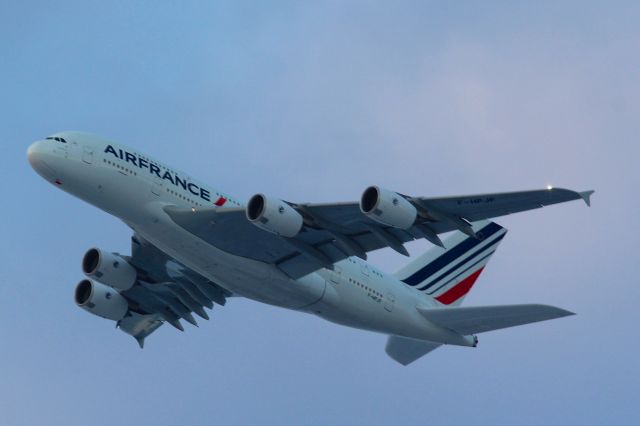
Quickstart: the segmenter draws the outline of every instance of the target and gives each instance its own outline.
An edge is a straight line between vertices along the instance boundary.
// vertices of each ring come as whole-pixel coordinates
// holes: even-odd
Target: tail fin
[[[486,220],[474,223],[473,228],[477,238],[470,237],[461,232],[457,232],[444,241],[445,251],[438,247],[434,247],[398,271],[395,276],[405,283],[429,295],[442,304],[453,306],[459,305],[470,290],[508,230],[495,223]]]

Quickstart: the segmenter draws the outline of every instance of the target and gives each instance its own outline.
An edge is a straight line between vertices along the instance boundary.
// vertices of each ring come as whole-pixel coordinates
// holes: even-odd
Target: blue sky
[[[1,5],[0,72],[3,141],[0,171],[5,202],[0,223],[3,273],[0,277],[0,365],[0,423],[5,425],[222,424],[603,424],[636,424],[639,375],[637,247],[640,111],[640,8],[636,2],[233,2],[77,2],[6,2]],[[130,233],[123,223],[48,185],[30,169],[24,152],[31,141],[66,128],[99,133],[146,152],[243,199],[258,191],[295,201],[353,201],[370,183],[425,196],[539,188],[549,184],[582,190],[596,188],[591,210],[578,202],[499,219],[511,231],[465,303],[471,305],[538,302],[556,305],[579,313],[575,317],[482,335],[478,349],[446,347],[404,369],[384,354],[384,336],[340,327],[309,316],[239,299],[213,311],[211,321],[181,333],[164,326],[150,338],[144,351],[111,324],[74,307],[71,292],[81,277],[80,258],[92,245],[127,253]],[[406,260],[392,252],[382,251],[370,257],[382,269],[394,271]],[[409,251],[420,254],[429,244],[412,243]]]

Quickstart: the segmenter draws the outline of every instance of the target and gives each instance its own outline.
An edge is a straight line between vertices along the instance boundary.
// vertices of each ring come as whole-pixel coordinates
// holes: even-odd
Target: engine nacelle
[[[246,216],[250,222],[262,229],[281,236],[288,237],[294,237],[299,233],[303,225],[303,217],[287,203],[279,199],[269,198],[262,194],[255,194],[249,201],[246,210]]]
[[[363,213],[372,219],[380,223],[393,227],[403,229],[407,229],[414,225],[417,215],[417,209],[408,201],[402,196],[394,192],[375,186],[370,186],[363,193],[360,202],[360,208]]]
[[[117,321],[121,320],[126,314],[128,310],[128,301],[113,288],[95,281],[88,279],[83,279],[76,287],[74,297],[76,304],[83,309],[91,313],[110,320]]]
[[[132,287],[135,283],[137,279],[137,270],[132,266],[123,258],[115,254],[106,252],[96,248],[92,248],[85,253],[82,263],[82,268],[84,273],[88,276],[102,283],[119,290],[126,290]]]

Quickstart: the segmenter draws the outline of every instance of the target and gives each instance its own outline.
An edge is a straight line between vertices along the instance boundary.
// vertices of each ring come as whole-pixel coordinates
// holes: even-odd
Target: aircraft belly
[[[327,271],[310,274],[294,281],[287,277],[273,265],[233,255],[212,246],[176,225],[166,215],[160,206],[162,202],[148,204],[147,213],[142,224],[129,224],[138,234],[164,252],[193,270],[233,293],[253,300],[281,307],[312,313],[334,323],[365,330],[423,339],[430,335],[428,323],[416,311],[415,304],[405,303],[403,291],[397,293],[396,308],[389,312],[384,307],[384,303],[379,303],[364,295],[361,290],[345,283],[335,284],[325,277]]]
[[[310,306],[305,310],[333,323],[366,330],[384,332],[397,317],[397,313],[391,313],[386,311],[382,304],[362,294],[360,290],[349,286],[343,283],[337,284],[329,281],[323,296],[320,301]]]
[[[385,301],[379,301],[365,295],[360,288],[346,281],[334,282],[329,280],[322,300],[306,309],[307,312],[312,313],[328,321],[342,325],[360,329],[388,334],[424,339],[432,334],[428,322],[421,317],[415,307],[416,299],[413,291],[391,282],[381,284],[378,288],[387,292],[393,292],[395,296],[394,310],[385,309]]]

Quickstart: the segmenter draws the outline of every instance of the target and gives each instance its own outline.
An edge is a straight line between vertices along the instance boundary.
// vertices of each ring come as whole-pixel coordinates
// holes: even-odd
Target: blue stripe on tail
[[[490,243],[490,244],[465,258],[454,266],[450,268],[445,272],[439,275],[436,279],[432,280],[429,284],[424,287],[419,288],[419,290],[427,290],[438,282],[442,279],[462,266],[466,263],[470,262],[480,255],[489,251],[493,252],[493,251],[504,237],[507,234],[503,234],[498,237]]]
[[[428,279],[451,263],[479,245],[486,239],[500,231],[502,227],[492,222],[476,233],[481,238],[468,238],[464,240],[456,246],[446,251],[444,254],[403,280],[407,284],[414,287]]]

